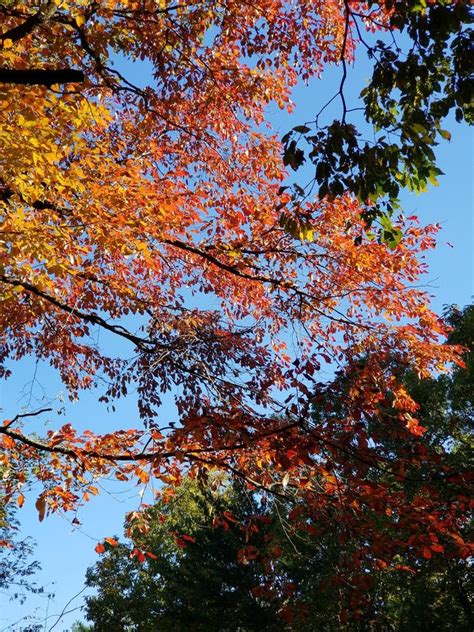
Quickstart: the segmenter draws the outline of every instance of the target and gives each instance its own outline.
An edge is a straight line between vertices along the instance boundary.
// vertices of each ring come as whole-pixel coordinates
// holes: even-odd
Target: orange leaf
[[[7,435],[3,435],[2,440],[2,442],[5,448],[7,449],[11,449],[15,447],[15,443],[13,439],[9,436]]]
[[[141,482],[145,484],[149,482],[150,478],[149,474],[144,470],[140,469],[137,469],[136,474],[140,480]]]
[[[38,512],[39,521],[42,522],[45,516],[46,510],[46,502],[45,498],[43,494],[41,494],[38,498],[35,504],[35,506]]]

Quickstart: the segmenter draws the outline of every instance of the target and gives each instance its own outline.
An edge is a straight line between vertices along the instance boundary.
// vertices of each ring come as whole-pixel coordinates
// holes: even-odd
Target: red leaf
[[[433,552],[442,553],[444,552],[444,548],[442,545],[434,543],[430,547]]]
[[[294,618],[294,613],[293,611],[290,607],[286,606],[280,610],[278,614],[281,619],[287,623],[290,624],[293,622]]]
[[[397,565],[393,568],[396,570],[399,570],[409,572],[412,574],[416,574],[416,571],[410,567],[405,565]]]
[[[145,559],[145,557],[144,553],[137,548],[134,548],[130,556],[131,558],[135,557],[138,559],[139,563],[144,563]]]
[[[224,511],[223,514],[230,522],[237,523],[238,521],[232,513],[228,511]]]
[[[431,559],[432,555],[430,548],[426,547],[423,547],[422,552],[423,557],[426,559]]]
[[[195,543],[196,541],[194,537],[189,535],[183,535],[182,534],[181,539],[187,542]]]

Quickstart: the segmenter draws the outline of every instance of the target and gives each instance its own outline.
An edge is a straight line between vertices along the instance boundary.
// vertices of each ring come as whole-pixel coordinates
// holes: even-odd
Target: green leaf
[[[299,125],[293,128],[294,133],[295,132],[304,134],[310,132],[311,130],[312,129],[305,125]]]

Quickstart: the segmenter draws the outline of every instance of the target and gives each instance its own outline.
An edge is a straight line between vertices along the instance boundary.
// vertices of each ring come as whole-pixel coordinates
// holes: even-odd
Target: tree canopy
[[[382,236],[389,244],[396,245],[402,234],[391,227],[389,217],[399,206],[399,194],[405,188],[416,192],[425,191],[429,184],[436,185],[441,172],[436,163],[435,148],[441,139],[450,139],[452,134],[441,126],[453,109],[457,121],[473,122],[472,46],[473,40],[471,5],[464,2],[412,0],[401,2],[391,1],[384,3],[388,11],[384,22],[376,9],[377,2],[367,2],[369,10],[365,10],[364,3],[345,1],[345,25],[343,49],[359,44],[373,62],[372,78],[360,93],[362,107],[350,107],[343,91],[350,71],[342,54],[343,69],[339,90],[316,114],[315,119],[296,127],[283,138],[285,146],[284,162],[296,170],[307,157],[315,165],[314,179],[319,188],[319,196],[334,198],[349,190],[364,206],[363,215],[370,226],[376,219],[381,220]],[[341,101],[342,116],[326,126],[321,124],[325,109],[337,98]],[[362,110],[369,126],[371,138],[351,120],[354,110]],[[384,26],[391,36],[380,39],[372,33],[379,31]],[[297,185],[297,199],[303,193]]]
[[[87,571],[87,586],[98,589],[98,595],[87,598],[86,615],[93,623],[93,630],[125,629],[154,630],[260,630],[281,629],[282,621],[278,616],[278,608],[254,595],[264,576],[264,569],[255,565],[253,561],[238,559],[237,553],[251,541],[252,552],[265,544],[269,529],[264,527],[255,534],[252,529],[253,521],[259,522],[259,504],[256,498],[236,482],[232,487],[224,475],[213,477],[213,488],[204,488],[195,481],[187,480],[169,496],[167,502],[160,501],[149,510],[150,530],[131,545],[107,546],[108,551],[96,566]],[[145,561],[141,563],[135,554],[137,550],[145,550]]]
[[[397,197],[395,182],[420,188],[435,172],[433,150],[442,119],[453,106],[465,118],[468,2],[367,2],[258,0],[254,2],[193,0],[185,3],[126,0],[47,0],[35,3],[1,1],[0,67],[2,171],[0,177],[0,376],[8,379],[12,362],[31,357],[55,368],[73,400],[86,388],[108,405],[136,390],[141,426],[124,430],[96,425],[80,433],[73,420],[43,433],[29,423],[50,410],[19,411],[1,425],[6,500],[21,505],[27,469],[42,486],[36,504],[40,520],[53,511],[74,511],[98,491],[96,480],[105,475],[145,485],[179,483],[184,472],[205,480],[213,469],[228,471],[255,492],[297,499],[291,518],[299,528],[313,515],[345,525],[346,537],[364,533],[367,541],[359,556],[348,556],[340,567],[340,581],[351,581],[362,599],[365,566],[391,565],[407,541],[417,555],[448,539],[454,556],[464,557],[468,547],[461,535],[466,518],[465,495],[446,496],[423,476],[409,494],[409,477],[427,462],[443,467],[438,454],[425,443],[417,405],[396,372],[401,363],[423,378],[461,362],[461,346],[441,344],[448,329],[429,307],[427,293],[417,284],[426,270],[422,252],[434,246],[437,227],[378,210],[373,194]],[[367,119],[402,136],[395,149],[379,138],[380,155],[359,147],[343,116],[339,130],[329,129],[334,155],[314,158],[320,190],[315,200],[299,200],[286,188],[286,163],[293,167],[302,160],[291,158],[265,120],[268,104],[292,111],[291,88],[334,63],[345,72],[363,28],[391,34],[404,27],[416,46],[406,61],[396,61],[388,48],[377,43],[374,77],[365,94]],[[353,374],[339,417],[329,414],[309,423],[319,370],[324,365],[341,365]],[[380,433],[407,447],[395,461],[389,451],[375,453]],[[173,392],[178,422],[161,409],[164,393]],[[148,79],[138,83],[125,67],[148,68]],[[146,510],[134,515],[130,528],[146,530]],[[402,91],[402,110],[392,111],[395,90]],[[386,481],[368,480],[370,470],[384,471]],[[370,230],[371,217],[380,217],[380,237]],[[337,162],[348,141],[351,164]],[[319,174],[321,161],[343,175]],[[429,81],[421,70],[421,61],[429,61]],[[429,130],[418,120],[428,112]],[[389,482],[401,480],[395,494]]]
[[[473,621],[470,597],[469,561],[456,559],[446,538],[442,544],[427,533],[428,546],[422,555],[412,555],[411,545],[401,548],[396,557],[397,566],[368,569],[364,607],[346,617],[338,618],[340,605],[353,596],[348,585],[334,583],[338,565],[349,555],[359,555],[364,545],[364,534],[359,534],[358,539],[340,539],[345,527],[336,519],[330,525],[313,515],[311,526],[318,537],[303,527],[296,530],[289,517],[293,503],[275,497],[262,505],[263,497],[221,474],[215,474],[209,486],[188,478],[177,488],[168,488],[164,497],[148,509],[150,530],[119,543],[106,544],[107,552],[87,573],[86,585],[98,592],[86,599],[86,615],[94,630],[200,630],[204,631],[289,629],[307,631],[375,631],[471,630]],[[438,468],[426,463],[411,474],[431,478],[447,497],[469,482],[469,434],[472,423],[474,325],[472,304],[463,310],[451,308],[448,318],[455,328],[449,337],[468,346],[467,369],[458,369],[450,376],[421,380],[401,366],[404,383],[420,405],[420,418],[431,423],[427,435],[430,448],[439,452],[445,467],[449,465],[456,474],[441,476]],[[334,401],[343,407],[348,380],[336,379],[340,393],[336,396],[331,389],[315,405],[315,419]],[[385,448],[397,461],[408,446],[387,434],[379,437],[378,453]],[[369,482],[381,484],[387,478],[385,472],[374,469],[366,476]],[[289,612],[286,608],[289,596],[296,600],[296,606]],[[391,480],[392,495],[399,489],[399,482]],[[462,535],[468,541],[470,524],[466,523]],[[144,550],[145,559],[141,564],[136,553]],[[270,551],[269,559],[265,560],[265,550]],[[437,555],[441,546],[445,555]]]

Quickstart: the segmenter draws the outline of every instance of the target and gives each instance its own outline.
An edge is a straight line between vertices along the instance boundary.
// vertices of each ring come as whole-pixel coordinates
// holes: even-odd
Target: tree
[[[305,529],[295,531],[288,514],[293,510],[292,505],[274,497],[270,506],[261,506],[261,498],[221,475],[213,478],[211,486],[187,478],[179,488],[168,488],[164,498],[148,510],[150,530],[143,534],[137,533],[130,544],[108,545],[104,556],[87,574],[87,585],[97,590],[97,595],[87,598],[86,613],[94,630],[149,630],[171,629],[218,631],[230,629],[249,630],[285,629],[284,616],[293,615],[289,629],[325,632],[353,631],[472,630],[472,615],[469,597],[469,561],[455,559],[447,546],[443,557],[430,552],[414,558],[408,546],[397,555],[398,570],[381,566],[371,569],[364,608],[353,614],[350,621],[338,620],[340,601],[353,596],[347,586],[334,584],[335,569],[345,556],[359,553],[364,544],[363,534],[357,543],[338,539],[344,529],[335,519],[329,532],[322,531],[323,520],[309,525],[317,531],[317,539]],[[470,346],[466,369],[456,369],[452,375],[422,381],[400,364],[399,369],[405,373],[403,380],[420,405],[420,418],[429,422],[429,445],[441,453],[444,465],[452,466],[458,476],[469,461],[467,453],[469,429],[472,425],[472,402],[474,306],[462,310],[451,309],[447,318],[455,327],[449,339]],[[379,437],[377,450],[398,451],[392,458],[400,459],[406,446],[393,442],[390,436]],[[341,375],[335,382],[324,407],[335,401],[335,384],[339,390],[338,401],[343,406],[348,382]],[[447,476],[436,483],[450,495],[456,481]],[[385,472],[374,470],[368,474],[368,481],[385,482]],[[290,613],[284,608],[289,594],[297,599],[297,606]],[[265,549],[274,550],[269,563],[261,564]],[[145,561],[141,564],[137,558],[138,550],[145,550]],[[397,481],[391,481],[392,494],[397,493]],[[314,414],[318,418],[322,404],[319,400]],[[467,539],[470,525],[466,524],[462,534]],[[437,470],[423,474],[439,475]]]
[[[429,184],[437,185],[437,177],[442,173],[436,164],[435,148],[441,139],[450,139],[452,134],[441,125],[453,109],[457,121],[474,122],[471,48],[473,41],[471,2],[411,0],[402,2],[391,0],[384,3],[388,13],[381,18],[374,2],[368,2],[368,12],[361,3],[344,0],[345,29],[341,55],[342,75],[338,92],[327,101],[312,121],[296,127],[282,138],[285,145],[284,161],[296,171],[307,158],[315,165],[313,185],[319,185],[319,196],[333,198],[349,190],[364,206],[363,215],[369,226],[380,220],[381,238],[394,247],[402,234],[391,226],[390,217],[399,207],[399,193],[404,187],[416,192],[425,191]],[[360,44],[374,64],[371,80],[360,93],[363,108],[351,108],[343,91],[349,74],[344,52],[356,44]],[[325,126],[320,123],[326,109],[336,98],[340,98],[342,111],[340,118]],[[363,110],[371,133],[366,135],[350,118],[354,110]],[[390,36],[381,40],[367,35],[366,31],[383,31]],[[305,192],[297,184],[295,197],[298,201]],[[301,146],[308,148],[306,155]]]
[[[28,538],[19,540],[17,536],[19,529],[18,521],[12,508],[0,503],[0,588],[3,595],[11,599],[16,599],[23,604],[29,592],[43,592],[43,588],[39,587],[34,580],[34,575],[40,568],[39,562],[31,559],[34,548],[32,541]]]
[[[255,553],[265,542],[265,529],[255,534],[261,513],[257,499],[238,483],[231,486],[225,476],[213,476],[212,489],[192,480],[185,480],[177,490],[169,489],[166,501],[160,501],[149,510],[150,530],[134,539],[133,543],[107,547],[108,551],[94,567],[88,570],[86,584],[97,589],[98,595],[86,598],[86,616],[93,624],[93,630],[162,630],[280,630],[282,625],[277,607],[254,596],[252,591],[261,584],[264,569],[257,566],[252,559],[238,561],[236,552],[250,550]],[[145,560],[141,564],[138,558],[138,550],[145,551]]]
[[[91,628],[85,624],[81,622],[75,622],[71,628],[71,632],[90,632]]]
[[[353,17],[350,4],[337,1],[284,3],[277,0],[172,3],[167,2],[47,0],[34,7],[21,2],[2,2],[2,136],[0,293],[1,376],[9,376],[8,361],[32,356],[55,367],[73,399],[84,389],[104,389],[97,398],[108,404],[137,388],[142,428],[123,430],[94,428],[80,434],[71,422],[40,436],[30,428],[31,417],[48,411],[23,411],[2,423],[3,464],[18,475],[5,481],[6,500],[19,499],[26,466],[44,487],[36,501],[40,521],[51,511],[73,510],[99,491],[94,481],[100,476],[178,484],[183,472],[204,476],[211,469],[225,470],[261,493],[297,497],[296,522],[308,513],[323,512],[327,525],[339,515],[348,532],[366,533],[366,564],[391,563],[400,544],[393,540],[394,517],[385,529],[383,499],[401,524],[411,524],[419,536],[413,548],[426,549],[424,533],[433,529],[432,512],[443,516],[438,529],[453,536],[453,548],[462,556],[467,545],[456,540],[465,518],[462,503],[447,502],[434,488],[420,487],[420,506],[413,505],[412,499],[364,482],[368,467],[389,468],[391,476],[404,478],[405,472],[368,451],[359,417],[378,411],[381,400],[389,410],[382,423],[412,446],[404,458],[407,469],[414,467],[423,450],[413,401],[386,361],[396,348],[403,362],[424,377],[459,360],[460,348],[441,345],[444,327],[428,307],[426,293],[412,285],[426,269],[419,254],[433,245],[436,228],[398,217],[385,228],[404,239],[375,239],[367,230],[366,200],[358,201],[348,183],[339,194],[293,205],[291,194],[281,188],[286,176],[279,140],[265,128],[265,109],[270,102],[291,110],[290,90],[298,79],[318,72],[325,63],[345,63],[354,50],[347,33]],[[347,418],[339,421],[353,437],[347,445],[334,440],[332,422],[309,428],[310,397],[321,362],[355,364],[362,348],[368,361],[348,395]],[[151,66],[149,86],[133,83],[122,71],[123,60]],[[358,5],[372,24],[390,22],[392,3]],[[180,423],[171,426],[160,414],[161,393],[173,390]],[[353,561],[347,558],[339,573],[351,576]],[[296,332],[295,350],[288,349],[288,330]],[[336,476],[346,474],[341,487]],[[361,508],[370,505],[373,517]]]
[[[427,379],[421,379],[405,365],[395,353],[388,359],[418,406],[417,415],[425,428],[422,445],[416,446],[402,434],[396,433],[383,417],[391,412],[382,401],[377,415],[362,414],[360,418],[361,431],[371,437],[363,457],[374,465],[366,470],[365,484],[375,488],[389,519],[377,526],[381,531],[385,528],[394,529],[391,536],[403,541],[391,565],[383,563],[370,570],[365,568],[365,595],[356,612],[356,620],[346,629],[363,630],[468,630],[472,628],[472,583],[468,544],[459,560],[452,548],[452,538],[467,542],[472,538],[472,517],[469,511],[472,464],[472,445],[473,399],[474,306],[470,305],[461,310],[453,306],[447,310],[445,317],[452,329],[447,342],[461,344],[469,351],[465,354],[466,368],[456,367],[450,375],[443,374]],[[463,525],[455,537],[436,527],[419,533],[398,519],[392,520],[391,499],[402,494],[417,504],[422,493],[426,502],[434,487],[446,503],[457,503],[464,516]],[[332,423],[334,441],[345,446],[348,452],[356,449],[357,440],[337,420],[347,417],[348,392],[359,383],[359,371],[364,371],[365,361],[361,354],[358,367],[340,372],[333,382],[318,390],[315,408],[316,424]],[[338,520],[329,535],[328,547],[341,535],[340,546],[332,549],[332,558],[326,554],[325,563],[339,564],[348,555],[359,555],[367,540],[362,532],[344,533],[345,526]],[[316,556],[306,555],[307,562],[289,557],[290,562],[301,576],[317,576]],[[324,584],[319,589],[316,605],[313,601],[314,590],[308,590],[303,597],[311,614],[319,612],[319,600]],[[390,461],[395,472],[397,467],[405,470],[403,477],[388,475],[387,465]],[[411,449],[418,452],[416,460],[409,463],[406,456]],[[325,629],[323,609],[323,618],[315,623],[314,630]],[[418,550],[413,545],[418,538],[424,539],[425,546]],[[431,516],[434,522],[444,519],[441,514],[433,512]],[[320,530],[325,522],[313,520],[313,527]],[[383,466],[376,460],[375,455],[383,460]],[[289,573],[295,578],[295,570]],[[330,602],[329,593],[325,601]],[[306,550],[311,549],[311,541]]]
[[[38,560],[34,558],[35,542],[29,537],[21,537],[21,526],[17,516],[17,512],[24,502],[24,497],[21,493],[17,498],[17,506],[12,505],[5,497],[0,496],[0,594],[4,600],[16,601],[22,606],[31,594],[46,594],[43,586],[38,585],[35,576],[42,569]],[[37,626],[30,621],[31,617],[27,616],[20,617],[15,623],[16,629],[26,632],[36,632]],[[21,473],[10,470],[0,465],[0,477],[5,484],[10,477],[21,480]]]
[[[217,473],[209,484],[185,478],[179,488],[167,488],[165,497],[147,510],[150,529],[143,533],[134,533],[129,543],[105,543],[106,551],[101,559],[87,571],[86,585],[97,593],[86,598],[85,614],[93,630],[196,630],[210,632],[264,630],[341,630],[337,623],[338,601],[325,587],[325,580],[331,576],[334,552],[329,538],[308,539],[308,534],[286,532],[284,539],[281,533],[289,523],[287,515],[292,506],[273,499],[271,506],[262,503],[259,495],[248,491],[239,481],[230,482],[228,477]],[[298,594],[298,605],[295,611],[288,608],[289,598]],[[144,561],[138,560],[140,551],[144,552]],[[270,551],[271,560],[265,557],[265,550]]]

